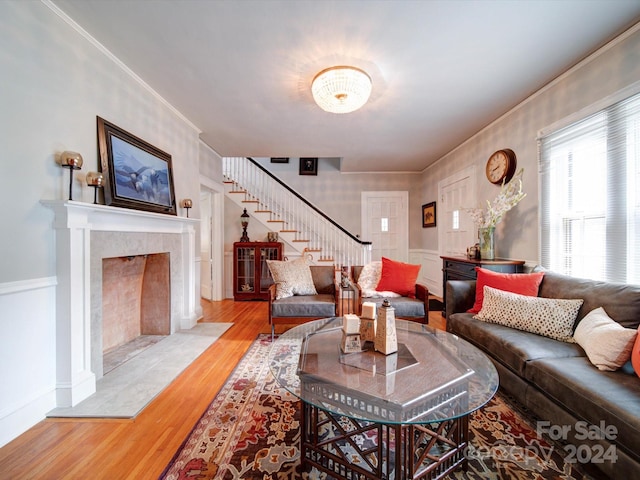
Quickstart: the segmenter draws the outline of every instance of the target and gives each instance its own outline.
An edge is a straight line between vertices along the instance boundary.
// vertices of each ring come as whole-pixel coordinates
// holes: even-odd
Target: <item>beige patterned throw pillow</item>
[[[399,297],[402,296],[394,292],[382,291],[376,291],[376,288],[380,280],[382,271],[382,261],[373,261],[363,266],[357,282],[362,294],[362,297],[368,298],[377,297]]]
[[[574,342],[572,334],[575,321],[579,310],[583,302],[583,299],[555,299],[526,296],[499,290],[486,286],[484,286],[484,299],[482,309],[473,318],[491,323],[495,323],[570,343]]]
[[[276,299],[280,299],[290,297],[294,295],[316,295],[317,293],[309,266],[305,258],[301,257],[294,260],[286,261],[267,260],[267,264],[276,285]]]

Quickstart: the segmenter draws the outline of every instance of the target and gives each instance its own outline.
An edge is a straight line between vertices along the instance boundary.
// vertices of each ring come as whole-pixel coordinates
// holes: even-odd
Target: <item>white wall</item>
[[[104,118],[172,155],[176,199],[191,198],[197,203],[199,199],[198,130],[108,54],[81,34],[42,2],[0,2],[0,131],[2,150],[0,165],[0,192],[2,231],[0,238],[0,389],[0,445],[4,444],[43,417],[47,411],[55,407],[53,393],[55,386],[55,287],[56,263],[52,212],[40,204],[40,200],[65,199],[68,195],[68,171],[63,171],[55,162],[55,154],[65,150],[79,151],[84,157],[84,168],[75,174],[74,200],[93,202],[93,191],[83,184],[85,172],[98,170],[96,139],[96,115]]]
[[[640,24],[529,98],[441,159],[434,165],[426,169],[410,196],[416,205],[436,200],[439,181],[470,165],[476,165],[477,179],[478,204],[495,197],[500,188],[489,183],[484,174],[486,161],[494,151],[504,148],[512,148],[517,156],[518,167],[524,167],[523,191],[528,195],[520,204],[507,214],[496,230],[496,248],[498,257],[522,259],[535,264],[539,258],[538,219],[538,198],[537,137],[540,130],[591,105],[640,80]],[[437,228],[413,228],[410,234],[412,248],[438,249]]]

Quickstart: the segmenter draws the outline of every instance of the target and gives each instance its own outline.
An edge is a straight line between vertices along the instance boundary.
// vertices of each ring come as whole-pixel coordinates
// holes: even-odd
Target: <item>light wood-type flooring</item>
[[[260,333],[269,333],[267,302],[237,302],[226,300],[217,302],[202,301],[205,322],[233,322],[233,326],[144,409],[135,419],[119,420],[89,419],[46,419],[0,449],[0,480],[51,479],[108,479],[112,480],[131,479],[157,479],[250,345]],[[436,328],[444,328],[444,320],[440,312],[430,312],[430,324]]]

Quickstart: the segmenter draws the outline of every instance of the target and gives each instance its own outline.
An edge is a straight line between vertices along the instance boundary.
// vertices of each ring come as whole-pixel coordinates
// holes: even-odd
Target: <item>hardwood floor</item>
[[[0,449],[0,479],[48,479],[157,479],[243,355],[259,333],[269,333],[267,302],[237,302],[225,300],[218,302],[203,301],[204,322],[233,322],[233,326],[145,408],[137,418],[131,420],[81,419],[46,419],[16,439]],[[430,324],[436,328],[444,328],[444,319],[439,312],[430,312]]]

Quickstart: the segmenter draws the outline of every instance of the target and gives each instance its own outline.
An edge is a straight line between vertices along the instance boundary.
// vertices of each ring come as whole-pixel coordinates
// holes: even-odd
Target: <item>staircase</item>
[[[223,157],[223,173],[226,196],[270,230],[278,232],[280,240],[284,242],[294,251],[308,257],[313,264],[332,264],[336,266],[364,265],[370,261],[371,251],[371,242],[364,242],[351,234],[265,169],[252,159],[241,157]]]

